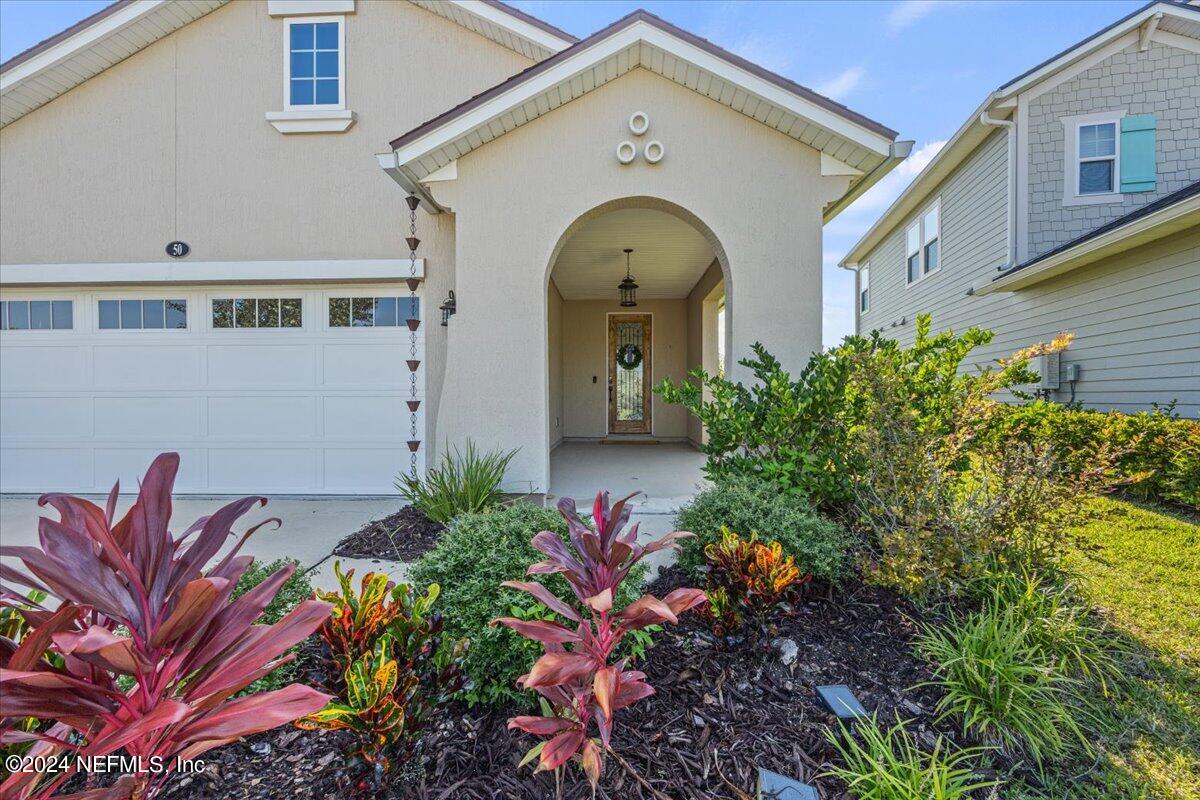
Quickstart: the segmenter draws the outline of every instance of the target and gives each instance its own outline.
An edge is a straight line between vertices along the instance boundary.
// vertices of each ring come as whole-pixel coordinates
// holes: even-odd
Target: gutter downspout
[[[1007,213],[1007,264],[997,269],[1001,272],[1015,266],[1017,262],[1016,217],[1017,126],[1015,121],[991,118],[986,109],[980,112],[979,120],[984,126],[1001,127],[1008,129],[1007,142],[1008,174],[1007,185],[1008,192]]]

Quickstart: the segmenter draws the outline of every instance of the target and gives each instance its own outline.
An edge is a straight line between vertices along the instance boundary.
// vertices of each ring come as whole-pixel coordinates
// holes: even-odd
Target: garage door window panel
[[[212,304],[212,325],[214,329],[259,329],[298,328],[302,327],[302,302],[300,298],[241,298],[213,299]]]
[[[0,302],[0,330],[73,330],[73,302],[68,300],[13,300]]]
[[[420,319],[420,309],[419,298],[397,297],[329,297],[329,326],[333,328],[362,327],[392,328],[405,326],[408,319]]]
[[[100,330],[181,330],[187,328],[187,302],[183,299],[123,299],[119,300],[98,300],[98,321]]]

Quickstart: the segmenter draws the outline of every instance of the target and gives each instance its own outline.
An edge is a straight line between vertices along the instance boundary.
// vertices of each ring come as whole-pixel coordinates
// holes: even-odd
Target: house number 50
[[[172,241],[165,248],[167,254],[174,258],[181,258],[187,256],[190,251],[190,247],[187,243],[180,241]]]

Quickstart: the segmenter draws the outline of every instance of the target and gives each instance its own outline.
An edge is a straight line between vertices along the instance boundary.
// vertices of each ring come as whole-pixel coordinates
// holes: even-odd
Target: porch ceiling
[[[639,285],[638,294],[639,300],[685,298],[715,258],[712,248],[702,234],[686,222],[668,213],[653,209],[631,208],[612,211],[588,222],[564,244],[555,262],[551,277],[565,300],[615,299],[617,285],[625,274],[624,247],[632,247],[632,274]]]

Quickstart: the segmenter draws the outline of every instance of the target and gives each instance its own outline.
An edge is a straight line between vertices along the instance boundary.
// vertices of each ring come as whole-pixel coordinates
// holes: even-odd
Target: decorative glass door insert
[[[651,433],[651,314],[611,314],[608,318],[608,433]]]

